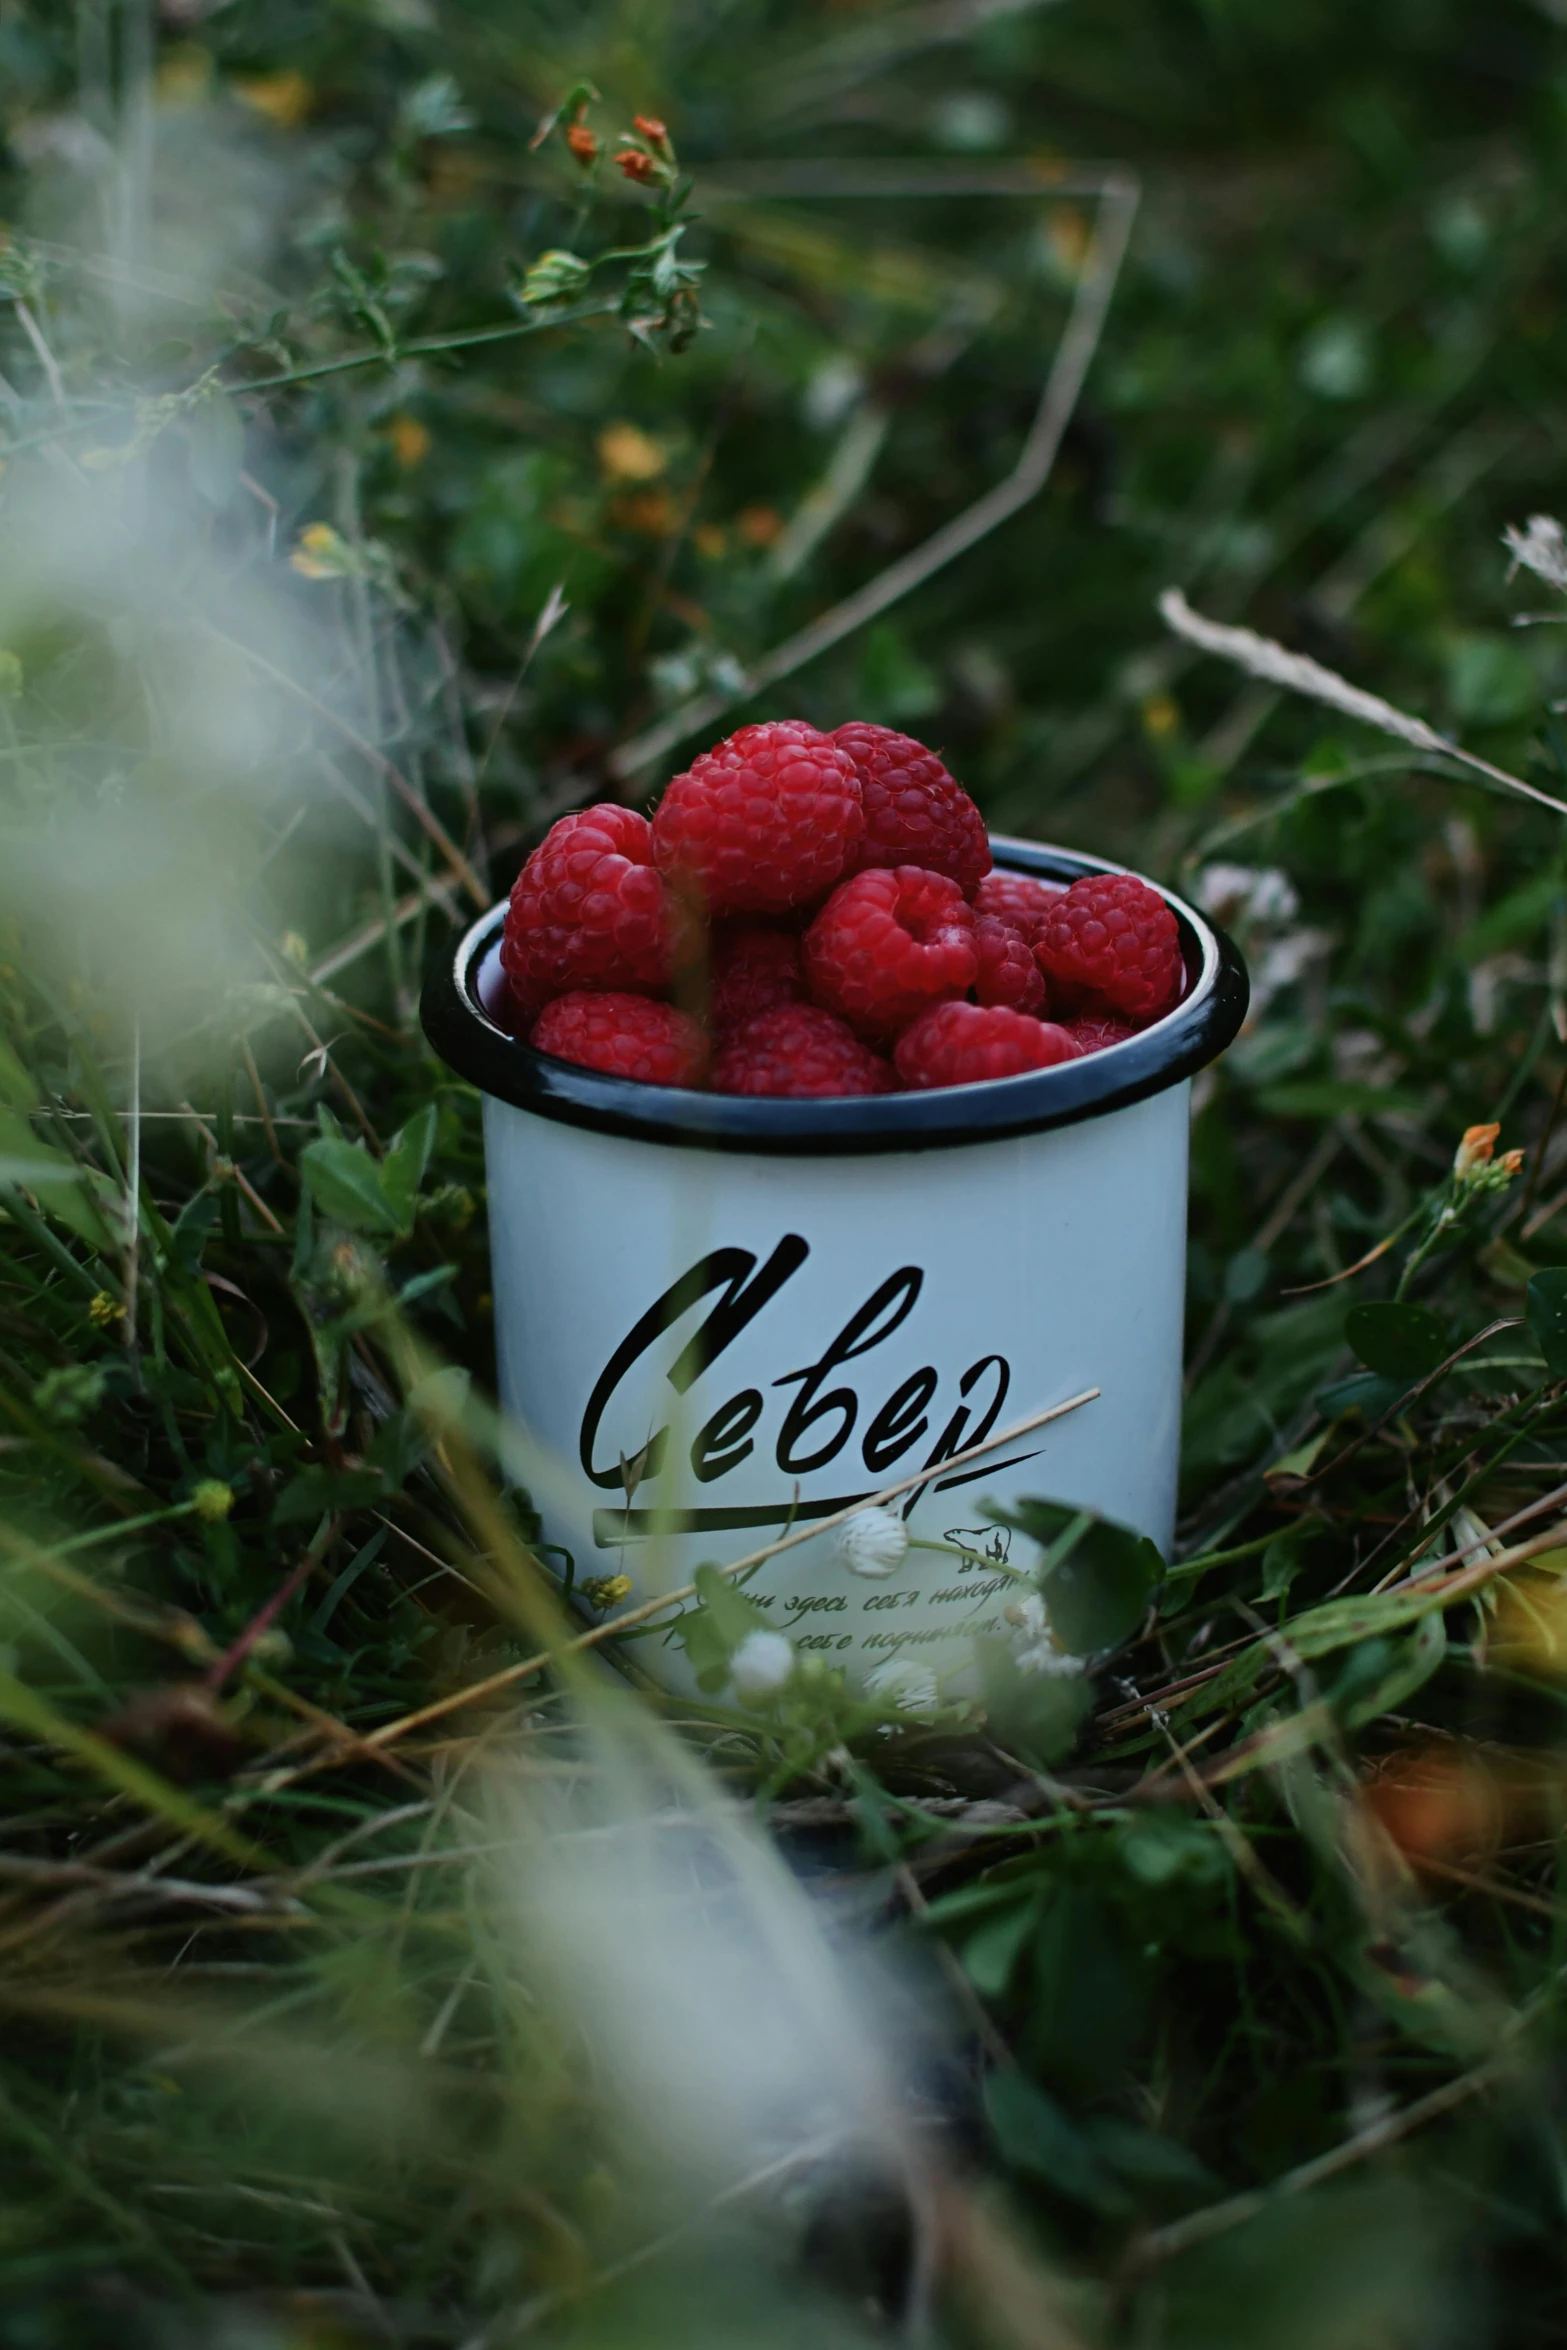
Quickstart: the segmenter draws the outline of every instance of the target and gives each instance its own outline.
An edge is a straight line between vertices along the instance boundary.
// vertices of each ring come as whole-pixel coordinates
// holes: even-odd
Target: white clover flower
[[[939,1689],[935,1672],[911,1658],[891,1659],[867,1675],[865,1686],[867,1694],[891,1703],[899,1711],[916,1715],[933,1715],[940,1707]]]
[[[774,1695],[786,1686],[795,1671],[796,1653],[791,1641],[783,1634],[758,1628],[749,1633],[734,1653],[731,1662],[731,1677],[735,1691],[743,1699],[764,1699]]]
[[[1223,921],[1286,925],[1299,913],[1299,897],[1288,877],[1278,868],[1257,868],[1218,861],[1202,870],[1196,892],[1201,909]]]
[[[1005,1619],[1014,1627],[1013,1660],[1020,1674],[1067,1679],[1084,1671],[1082,1660],[1067,1654],[1056,1646],[1044,1600],[1037,1592],[1032,1592],[1004,1610]]]
[[[840,1527],[835,1541],[839,1557],[850,1572],[867,1579],[887,1579],[897,1572],[909,1548],[909,1533],[903,1520],[887,1509],[872,1507],[857,1512]]]

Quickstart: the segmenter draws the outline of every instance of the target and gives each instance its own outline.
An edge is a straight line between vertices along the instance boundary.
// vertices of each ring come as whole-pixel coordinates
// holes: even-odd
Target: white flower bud
[[[866,1677],[866,1693],[890,1703],[900,1711],[916,1715],[934,1714],[940,1702],[937,1678],[932,1669],[909,1658],[891,1660],[877,1667]]]
[[[838,1555],[850,1572],[867,1579],[886,1579],[895,1574],[906,1556],[909,1545],[908,1530],[903,1520],[885,1508],[870,1507],[856,1513],[842,1525],[837,1534]]]
[[[1032,1592],[1003,1611],[1006,1620],[1014,1627],[1013,1660],[1020,1675],[1067,1679],[1084,1671],[1082,1660],[1056,1648],[1044,1599],[1036,1592]]]
[[[731,1662],[731,1677],[735,1691],[743,1699],[766,1699],[784,1688],[794,1673],[797,1655],[791,1641],[782,1633],[760,1629],[749,1633],[734,1653]]]

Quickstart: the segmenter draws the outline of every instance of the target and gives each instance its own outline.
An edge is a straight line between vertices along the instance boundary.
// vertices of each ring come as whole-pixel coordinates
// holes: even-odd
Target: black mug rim
[[[1177,895],[1150,881],[1176,914],[1189,978],[1182,1001],[1158,1023],[1121,1044],[1045,1070],[956,1087],[874,1097],[758,1099],[655,1086],[578,1067],[541,1053],[492,1022],[478,998],[477,976],[505,918],[505,900],[480,917],[432,969],[423,990],[420,1015],[427,1039],[442,1061],[486,1095],[537,1116],[627,1138],[686,1148],[792,1156],[889,1153],[959,1146],[1053,1130],[1113,1113],[1184,1082],[1219,1057],[1240,1030],[1250,1001],[1247,967],[1230,938]],[[1069,883],[1087,874],[1130,870],[1081,853],[1001,836],[991,836],[997,869]]]

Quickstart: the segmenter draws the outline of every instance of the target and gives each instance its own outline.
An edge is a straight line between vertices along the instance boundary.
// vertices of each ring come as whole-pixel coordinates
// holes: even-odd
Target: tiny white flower
[[[1065,1678],[1080,1674],[1084,1668],[1081,1660],[1056,1648],[1044,1599],[1036,1592],[1032,1592],[1003,1611],[1006,1619],[1015,1629],[1013,1658],[1018,1671],[1024,1675]]]
[[[900,1711],[918,1715],[932,1714],[939,1709],[939,1690],[935,1671],[910,1659],[891,1659],[870,1673],[865,1684],[867,1694],[888,1701]]]
[[[1198,880],[1198,901],[1204,911],[1228,922],[1244,921],[1282,926],[1294,920],[1299,911],[1299,897],[1288,877],[1278,868],[1256,868],[1218,861],[1204,869]]]
[[[904,1521],[886,1508],[869,1507],[854,1514],[838,1531],[836,1545],[839,1557],[850,1572],[867,1579],[887,1579],[896,1573],[907,1553],[910,1539]]]
[[[1018,1671],[1023,1675],[1067,1679],[1081,1674],[1084,1670],[1083,1661],[1057,1649],[1047,1641],[1019,1649],[1014,1656]]]
[[[731,1662],[731,1677],[736,1692],[742,1699],[765,1699],[782,1690],[792,1677],[796,1662],[796,1652],[790,1640],[782,1633],[759,1629],[749,1633],[734,1653]]]
[[[1006,1620],[1031,1641],[1047,1639],[1049,1635],[1049,1621],[1043,1598],[1037,1591],[1030,1591],[1004,1610]]]

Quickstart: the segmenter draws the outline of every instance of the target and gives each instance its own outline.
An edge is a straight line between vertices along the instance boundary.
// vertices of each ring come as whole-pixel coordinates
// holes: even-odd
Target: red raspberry
[[[1065,886],[1013,872],[991,871],[980,884],[974,895],[975,912],[1006,922],[1033,946],[1037,944],[1045,921],[1065,893]]]
[[[804,967],[813,998],[874,1040],[891,1036],[931,1002],[961,995],[976,982],[978,963],[973,936],[974,917],[955,881],[911,866],[865,871],[840,884],[804,935]]]
[[[821,1097],[882,1094],[896,1089],[893,1072],[887,1062],[864,1045],[840,1019],[812,1004],[789,1004],[758,1015],[723,1040],[715,1055],[712,1072],[713,1091],[724,1094],[784,1097]]]
[[[1066,1024],[1080,1054],[1089,1054],[1128,1040],[1137,1032],[1131,1025],[1109,1014],[1101,1015],[1084,1012]]]
[[[673,963],[674,914],[664,882],[652,865],[649,824],[640,814],[611,803],[562,817],[530,857],[512,889],[500,958],[519,1003],[532,1009],[564,991],[583,988],[661,990],[669,985]]]
[[[855,865],[860,870],[909,864],[952,878],[968,898],[991,868],[991,853],[983,819],[973,801],[933,752],[909,737],[886,727],[853,721],[837,729],[831,739],[850,753],[861,783],[866,832]]]
[[[694,1087],[702,1084],[708,1057],[707,1039],[695,1022],[674,1007],[626,992],[572,991],[553,1000],[533,1024],[529,1042],[539,1051],[585,1067],[655,1085]]]
[[[1001,1006],[989,1007],[950,1001],[923,1012],[900,1036],[893,1055],[897,1073],[910,1089],[926,1089],[1008,1077],[1075,1059],[1078,1051],[1066,1030]]]
[[[1085,992],[1100,996],[1110,1008],[1142,1021],[1163,1012],[1175,997],[1183,967],[1175,915],[1161,896],[1131,874],[1093,874],[1077,880],[1052,908],[1036,945],[1036,954],[1050,984],[1066,993]]]
[[[980,1006],[1005,1005],[1024,1013],[1041,1014],[1045,1003],[1045,982],[1027,940],[1006,923],[993,916],[979,915],[975,920],[973,936],[979,966],[973,994]]]
[[[784,932],[738,925],[719,931],[713,939],[711,978],[710,1025],[716,1037],[726,1034],[763,1012],[804,999],[805,988],[799,939]]]
[[[851,757],[827,736],[800,720],[751,725],[695,760],[688,771],[670,781],[652,821],[652,854],[659,869],[703,902],[709,915],[783,912],[820,898],[850,867],[865,827],[860,788]]]

